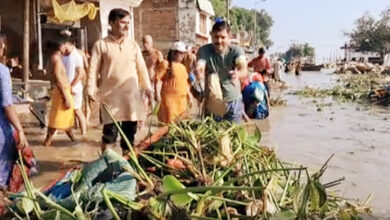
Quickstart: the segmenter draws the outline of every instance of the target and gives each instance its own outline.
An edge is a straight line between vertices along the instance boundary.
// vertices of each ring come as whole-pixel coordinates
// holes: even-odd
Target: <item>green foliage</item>
[[[313,61],[315,57],[315,48],[308,44],[309,43],[306,43],[302,44],[292,44],[288,50],[285,53],[283,57],[287,62],[289,62],[295,59],[298,59],[305,58],[310,61]]]
[[[377,20],[373,17],[367,13],[355,21],[355,26],[354,30],[349,33],[345,34],[350,37],[352,45],[358,51],[372,52],[376,52],[380,54],[382,58],[385,54],[390,52],[390,8],[383,11],[379,19]]]
[[[270,31],[272,26],[274,22],[271,16],[264,10],[248,10],[243,8],[235,7],[231,9],[231,22],[233,31],[236,32],[243,30],[253,33],[254,27],[254,15],[256,12],[256,36],[255,34],[256,40],[256,45],[260,45],[268,48],[274,43],[270,39]]]
[[[315,54],[315,48],[311,46],[307,43],[305,43],[303,47],[303,54],[305,57],[314,58]]]
[[[270,31],[272,26],[274,22],[271,16],[264,10],[249,10],[244,8],[236,7],[232,7],[230,10],[230,21],[232,28],[233,33],[237,33],[240,31],[246,31],[253,34],[254,26],[254,14],[256,11],[256,45],[260,45],[269,48],[273,43],[270,38]],[[211,0],[217,17],[226,17],[226,0]]]
[[[185,189],[185,186],[178,180],[173,176],[172,175],[168,175],[163,178],[163,190],[166,191],[171,191],[181,189]],[[172,194],[171,199],[175,205],[182,206],[183,206],[191,202],[193,199],[191,196],[186,193],[184,193],[182,194],[173,195]]]
[[[211,2],[213,6],[215,13],[216,16],[219,17],[226,17],[226,1],[224,0],[211,0]]]
[[[379,75],[374,73],[359,75],[346,75],[340,78],[340,83],[336,84],[333,88],[328,88],[324,89],[322,88],[315,88],[308,86],[305,87],[301,90],[294,93],[294,94],[306,97],[321,98],[330,97],[334,97],[341,101],[345,101],[364,102],[371,101],[371,96],[374,91],[386,88],[387,84],[385,83],[384,76]]]
[[[326,188],[339,184],[343,179],[337,180],[324,184],[319,181],[327,166],[329,159],[319,171],[310,175],[307,168],[279,160],[273,151],[264,147],[259,147],[261,132],[255,127],[246,127],[228,122],[217,122],[210,118],[206,118],[202,121],[192,120],[182,120],[179,124],[169,124],[169,133],[153,145],[150,151],[138,152],[143,166],[151,166],[164,165],[147,174],[154,182],[154,188],[144,189],[148,184],[139,182],[139,190],[145,190],[137,194],[137,202],[133,202],[122,195],[111,191],[108,185],[99,190],[105,202],[93,203],[79,201],[80,206],[68,209],[56,203],[48,196],[34,188],[26,193],[29,197],[19,196],[42,204],[43,209],[37,213],[32,212],[33,208],[31,203],[23,205],[21,214],[28,213],[34,219],[40,219],[37,214],[43,214],[45,219],[61,219],[64,215],[68,219],[96,219],[97,214],[108,209],[112,215],[112,219],[124,219],[129,214],[129,210],[141,210],[150,219],[227,219],[231,218],[250,219],[280,219],[341,219],[346,216],[352,219],[360,214],[369,212],[368,200],[362,205],[348,201],[348,207],[345,200],[331,193]],[[173,158],[182,162],[186,168],[176,168],[166,162]],[[79,172],[74,176],[73,181],[81,181],[86,172]],[[221,143],[225,136],[229,139],[229,151]],[[26,185],[30,185],[27,176],[22,175]],[[215,160],[219,157],[227,157],[223,161]],[[146,156],[152,159],[146,163]],[[227,160],[232,153],[232,160]],[[32,199],[33,195],[40,200]]]
[[[260,41],[265,47],[269,48],[273,43],[270,38],[270,33],[272,25],[273,27],[274,22],[271,16],[264,10],[259,10],[261,11],[256,11],[257,29],[256,27],[257,32],[256,34],[258,41]]]

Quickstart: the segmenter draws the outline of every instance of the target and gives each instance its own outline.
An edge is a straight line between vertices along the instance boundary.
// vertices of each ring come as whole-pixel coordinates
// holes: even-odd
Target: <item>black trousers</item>
[[[116,142],[118,137],[119,132],[116,126],[112,123],[113,124],[108,124],[104,125],[103,130],[102,142],[106,144],[112,144]],[[134,144],[134,137],[136,133],[137,129],[137,121],[122,121],[124,122],[119,122],[119,124],[124,133],[132,145]],[[121,136],[121,140],[120,145],[123,150],[127,150],[128,148],[123,138]]]

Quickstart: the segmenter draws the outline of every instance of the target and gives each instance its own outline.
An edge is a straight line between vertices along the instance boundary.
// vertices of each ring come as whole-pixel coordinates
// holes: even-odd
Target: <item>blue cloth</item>
[[[244,88],[243,92],[242,92],[245,109],[246,114],[251,118],[258,119],[263,119],[269,116],[269,112],[267,100],[268,93],[266,88],[264,84],[261,82],[254,81]]]
[[[60,200],[65,198],[71,195],[71,188],[72,184],[71,180],[74,175],[75,175],[75,171],[69,171],[65,176],[65,177],[60,180],[53,186],[44,193],[47,195],[56,202],[59,202]]]
[[[0,65],[0,186],[5,187],[8,185],[9,178],[12,171],[13,164],[16,153],[14,141],[12,133],[13,133],[11,125],[5,114],[4,108],[13,104],[12,101],[12,83],[9,71],[7,67],[1,64]]]
[[[243,103],[242,98],[235,100],[227,103],[227,109],[228,111],[226,115],[225,116],[225,120],[234,121],[232,122],[240,123],[242,120],[243,115],[244,111],[244,107]]]
[[[189,75],[189,79],[190,83],[192,83],[196,81],[196,77],[194,73],[190,73]]]
[[[240,123],[242,120],[243,115],[244,111],[244,106],[241,98],[230,102],[227,102],[227,112],[224,116],[223,119],[226,120],[233,122]],[[216,118],[217,121],[219,121],[223,118]]]

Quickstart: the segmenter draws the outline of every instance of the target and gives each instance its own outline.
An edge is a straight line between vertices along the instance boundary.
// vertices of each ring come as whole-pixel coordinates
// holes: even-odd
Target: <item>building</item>
[[[144,35],[150,35],[153,37],[156,47],[164,51],[168,50],[173,41],[182,41],[188,45],[202,45],[210,42],[209,33],[212,27],[212,21],[211,17],[215,15],[211,2],[207,0],[143,0],[140,6],[134,9],[134,17],[135,39],[140,43]]]
[[[347,62],[353,61],[360,62],[365,62],[382,64],[382,63],[386,62],[386,57],[385,60],[382,60],[379,53],[374,52],[370,52],[358,51],[355,49],[349,44],[346,44],[343,46],[339,48],[344,50],[344,60]]]
[[[141,4],[142,0],[75,0],[75,4],[91,4],[98,9],[95,17],[92,21],[87,17],[83,17],[78,20],[71,22],[54,22],[48,18],[54,16],[52,0],[31,0],[29,10],[29,46],[30,44],[29,69],[31,70],[30,79],[49,79],[44,70],[46,60],[44,50],[44,45],[48,40],[59,36],[60,30],[69,29],[76,40],[77,47],[86,51],[90,50],[95,41],[103,37],[107,36],[108,24],[108,13],[114,8],[122,8],[128,10],[133,18],[133,8],[137,7]],[[24,21],[23,12],[25,4],[25,0],[0,0],[0,30],[6,34],[8,38],[7,47],[8,45],[8,54],[13,57],[17,57],[22,60],[23,49]],[[74,0],[55,0],[61,6]],[[134,39],[134,28],[130,27],[130,36]],[[24,78],[16,73],[12,76],[15,78]]]

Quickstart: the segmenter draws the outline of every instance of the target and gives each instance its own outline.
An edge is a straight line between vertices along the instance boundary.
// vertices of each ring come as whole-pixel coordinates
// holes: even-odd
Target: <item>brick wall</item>
[[[138,8],[134,8],[134,28],[135,38],[137,42],[141,44],[142,36],[149,34],[153,37],[156,48],[163,50],[168,50],[172,42],[179,40],[178,21],[179,20],[178,13],[178,0],[144,0]]]
[[[24,0],[12,0],[14,1],[6,0],[0,0],[0,8],[1,22],[2,28],[1,26],[1,31],[7,35],[7,41],[8,55],[14,56],[18,56],[21,63],[22,63],[23,43],[23,18]],[[32,8],[32,3],[30,3],[30,45],[35,41],[35,30],[33,24],[33,16],[34,14]],[[30,53],[34,53],[35,49],[34,44],[30,49]],[[34,59],[34,57],[31,58]]]

